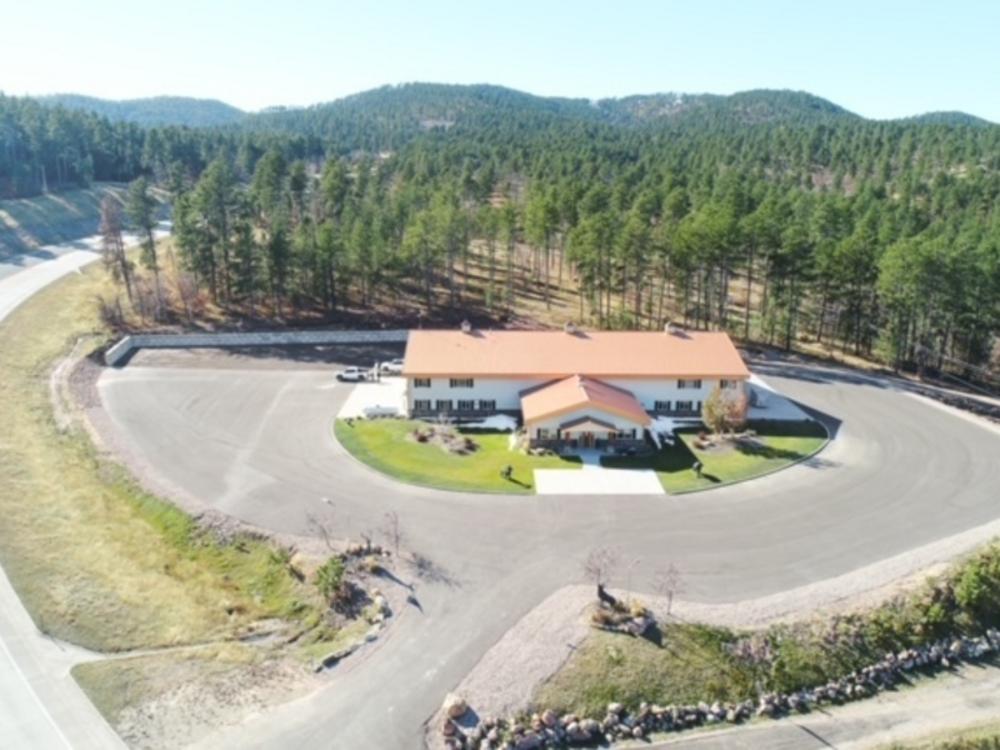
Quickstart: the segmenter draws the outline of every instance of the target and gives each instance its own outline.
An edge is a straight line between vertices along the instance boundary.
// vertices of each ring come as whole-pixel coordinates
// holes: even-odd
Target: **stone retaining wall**
[[[124,362],[133,351],[144,348],[200,348],[299,345],[373,344],[407,343],[408,330],[392,330],[341,330],[283,331],[235,333],[149,334],[127,335],[108,349],[104,356],[106,365],[115,366]]]
[[[943,639],[895,653],[888,653],[881,660],[828,683],[790,693],[767,693],[754,700],[664,706],[642,702],[636,710],[628,710],[622,703],[609,703],[603,719],[561,713],[548,709],[531,715],[507,718],[471,715],[466,701],[449,695],[440,726],[442,744],[449,750],[552,750],[570,747],[610,747],[621,741],[644,741],[652,735],[678,732],[711,725],[742,724],[756,717],[778,719],[863,699],[911,683],[913,674],[930,675],[966,663],[973,664],[994,659],[1000,648],[1000,630],[991,627],[980,635],[966,635]]]

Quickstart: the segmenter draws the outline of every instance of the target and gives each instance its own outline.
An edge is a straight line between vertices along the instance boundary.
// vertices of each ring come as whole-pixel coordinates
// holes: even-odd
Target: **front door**
[[[581,443],[584,448],[594,448],[595,442],[594,433],[590,432],[585,432],[581,434]]]

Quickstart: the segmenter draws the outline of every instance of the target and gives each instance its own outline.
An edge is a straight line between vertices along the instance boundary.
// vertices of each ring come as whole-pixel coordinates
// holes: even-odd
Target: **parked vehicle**
[[[393,360],[382,362],[380,365],[380,370],[382,374],[397,375],[401,374],[403,369],[403,359],[393,359]]]
[[[397,407],[378,405],[374,405],[363,408],[362,412],[365,418],[370,419],[382,417],[392,417],[399,416],[400,411]]]
[[[347,382],[358,382],[370,379],[370,372],[366,368],[356,367],[349,367],[335,373],[338,381]]]

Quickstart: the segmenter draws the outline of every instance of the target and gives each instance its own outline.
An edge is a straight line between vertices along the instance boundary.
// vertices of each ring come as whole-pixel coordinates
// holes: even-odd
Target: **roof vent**
[[[577,333],[577,327],[573,321],[568,321],[563,325],[564,332],[568,334],[573,335]]]
[[[472,324],[468,319],[464,319],[460,325],[462,333],[471,333],[472,329]]]

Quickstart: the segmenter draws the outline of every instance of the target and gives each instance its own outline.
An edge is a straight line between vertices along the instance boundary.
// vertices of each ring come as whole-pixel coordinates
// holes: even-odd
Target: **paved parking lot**
[[[340,537],[377,530],[388,512],[398,513],[408,548],[433,560],[434,577],[418,581],[420,609],[401,613],[398,635],[379,642],[360,667],[336,674],[329,689],[213,738],[207,746],[285,747],[330,744],[346,747],[417,747],[425,719],[513,623],[562,585],[581,582],[584,558],[595,547],[612,546],[642,563],[631,576],[635,591],[649,590],[658,567],[673,561],[685,574],[685,599],[708,603],[735,602],[823,585],[838,598],[870,583],[851,574],[890,559],[897,578],[928,562],[914,551],[969,533],[1000,518],[996,489],[1000,484],[1000,435],[870,378],[819,365],[771,363],[754,368],[780,391],[822,417],[836,437],[817,457],[766,478],[692,495],[558,494],[519,496],[442,492],[398,483],[351,459],[335,440],[330,426],[354,387],[331,387],[331,368],[304,356],[259,367],[257,358],[238,365],[135,363],[104,373],[98,386],[111,426],[138,461],[132,468],[212,507],[277,532],[308,533],[310,516],[326,514]]]

